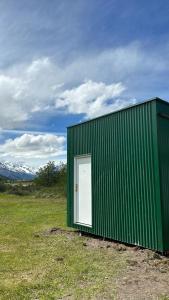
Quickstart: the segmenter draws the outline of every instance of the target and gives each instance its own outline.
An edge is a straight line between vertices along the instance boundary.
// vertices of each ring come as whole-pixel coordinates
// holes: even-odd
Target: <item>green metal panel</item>
[[[164,251],[165,251],[169,250],[169,105],[161,102],[157,102],[158,118],[157,116],[158,124],[158,139],[159,151],[160,173],[161,194],[162,214],[163,236],[164,244]]]
[[[157,250],[163,251],[160,192],[159,183],[158,155],[157,142],[156,100],[135,106],[68,128],[68,216],[68,225],[75,228],[101,236],[128,243],[138,245]],[[92,228],[79,225],[73,223],[74,200],[74,157],[77,155],[83,155],[91,152],[92,164]]]

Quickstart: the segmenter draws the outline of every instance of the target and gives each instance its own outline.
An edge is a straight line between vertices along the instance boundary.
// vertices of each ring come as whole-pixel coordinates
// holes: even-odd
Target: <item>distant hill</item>
[[[14,163],[6,161],[7,162],[0,162],[0,177],[2,177],[13,180],[30,180],[34,178],[36,173],[33,169],[27,166],[20,163]]]
[[[7,180],[10,179],[4,176],[0,175],[0,181],[3,180]]]

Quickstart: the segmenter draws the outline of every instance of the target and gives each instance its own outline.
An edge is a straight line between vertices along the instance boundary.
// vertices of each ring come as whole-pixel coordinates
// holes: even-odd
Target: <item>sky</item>
[[[106,0],[25,0],[0,0],[0,156],[2,161],[22,162],[36,168],[51,160],[57,162],[66,161],[66,127],[76,123],[108,113],[128,105],[149,99],[157,96],[165,100],[169,100],[169,1]]]

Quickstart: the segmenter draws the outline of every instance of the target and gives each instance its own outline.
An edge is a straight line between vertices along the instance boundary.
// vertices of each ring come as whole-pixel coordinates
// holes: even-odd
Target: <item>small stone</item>
[[[158,270],[162,273],[167,273],[167,271],[166,270],[161,268],[161,269]]]
[[[60,262],[64,260],[64,258],[62,257],[56,257],[55,259],[56,261],[60,261]]]
[[[55,228],[51,228],[50,233],[52,233],[58,231],[58,228],[54,227]]]
[[[40,237],[40,234],[36,233],[35,232],[34,237]]]
[[[161,259],[161,256],[159,254],[155,252],[152,257],[154,258],[152,259]]]
[[[130,266],[134,266],[138,265],[138,262],[134,260],[129,260],[128,258],[127,262]]]
[[[126,247],[124,246],[120,246],[120,245],[116,248],[118,252],[119,251],[126,251]]]
[[[139,248],[141,247],[137,246],[132,249],[135,251],[137,251],[141,249]]]

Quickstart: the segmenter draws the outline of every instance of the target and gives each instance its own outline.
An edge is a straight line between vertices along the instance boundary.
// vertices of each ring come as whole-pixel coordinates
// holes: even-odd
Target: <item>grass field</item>
[[[148,250],[142,250],[134,251],[133,248],[107,241],[98,240],[91,237],[82,237],[66,228],[66,208],[65,199],[58,194],[58,197],[45,197],[5,195],[0,194],[0,299],[9,299],[13,300],[26,299],[99,299],[138,299],[137,295],[146,295],[146,298],[138,298],[141,299],[168,299],[167,296],[169,281],[168,277],[169,271],[168,259],[162,259]],[[50,231],[53,227],[64,229],[57,231]]]
[[[115,292],[113,283],[113,279],[117,274],[125,265],[125,259],[119,261],[117,258],[117,252],[102,248],[86,248],[85,243],[86,237],[80,237],[76,234],[51,234],[47,231],[54,227],[66,228],[65,221],[66,209],[65,200],[59,197],[54,199],[48,198],[23,197],[11,195],[0,195],[0,299],[90,299],[100,295],[102,300],[105,294],[105,299],[112,299]],[[111,278],[111,286],[109,285]]]

